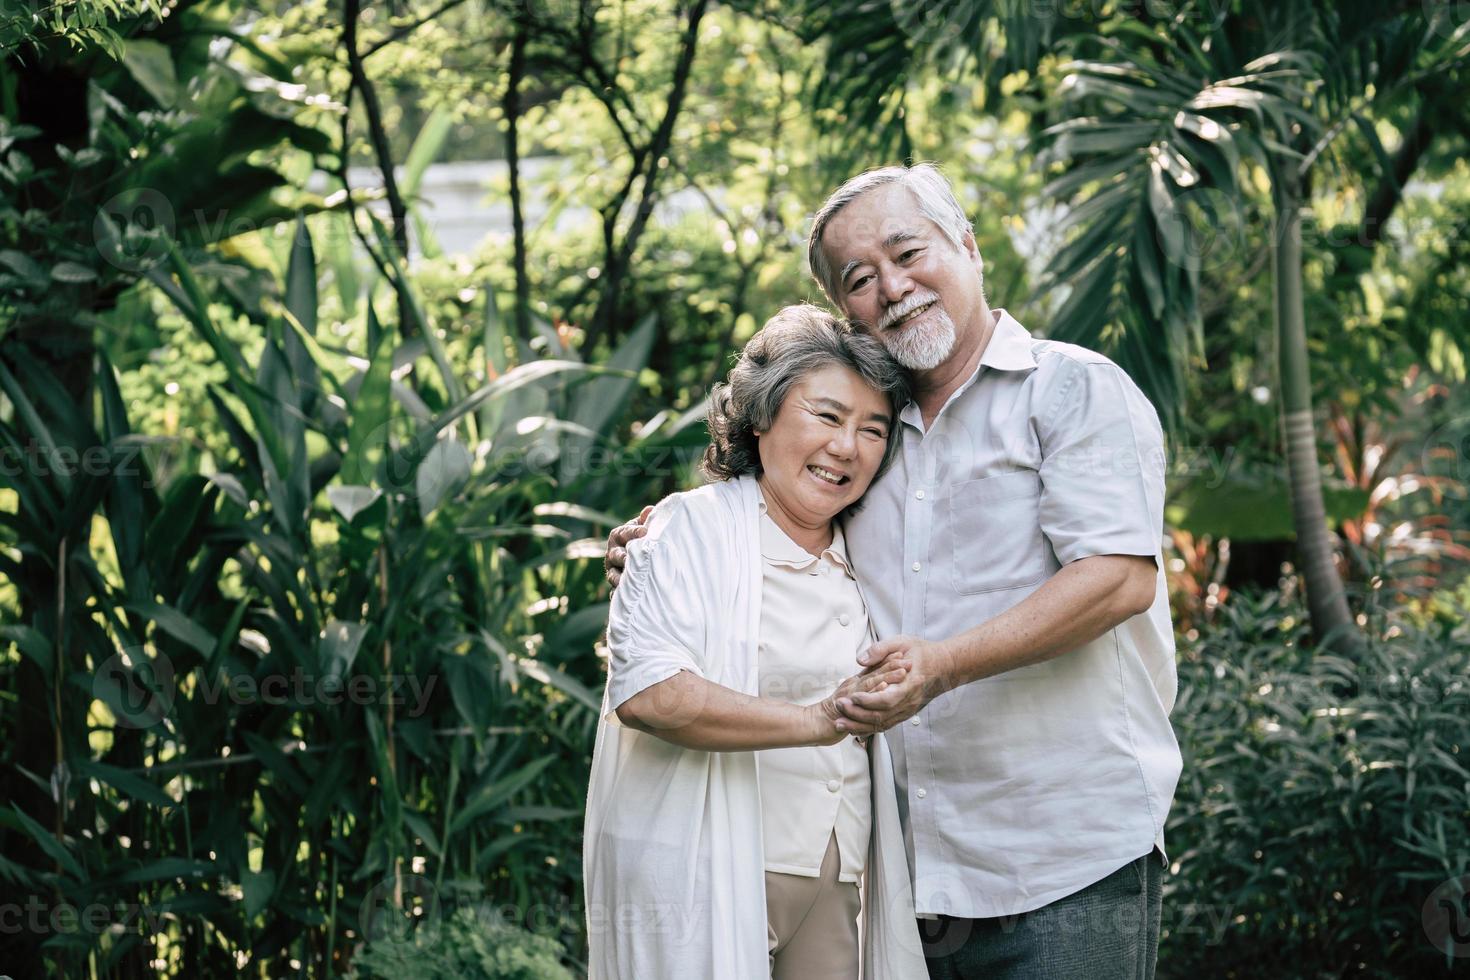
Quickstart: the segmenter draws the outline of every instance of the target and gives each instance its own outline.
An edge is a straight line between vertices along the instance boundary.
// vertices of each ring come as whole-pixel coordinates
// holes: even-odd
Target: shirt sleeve
[[[604,703],[604,716],[616,725],[616,709],[640,692],[685,670],[704,677],[705,622],[701,598],[707,590],[705,583],[695,581],[696,557],[692,552],[699,547],[699,537],[683,507],[675,501],[665,501],[650,517],[648,535],[628,543],[626,567],[612,600],[608,629],[609,665],[607,696]]]
[[[1083,558],[1111,554],[1156,557],[1162,545],[1165,456],[1161,426],[1152,405],[1121,368],[1103,358],[1091,363],[1064,358],[1057,377],[1056,394],[1037,426],[1042,449],[1040,523],[1061,565]]]

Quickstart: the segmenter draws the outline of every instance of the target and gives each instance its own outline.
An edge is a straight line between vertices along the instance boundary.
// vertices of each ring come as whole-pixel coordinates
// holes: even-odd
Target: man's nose
[[[903,269],[896,267],[882,271],[879,276],[879,284],[885,301],[891,305],[904,299],[914,288],[913,282]]]

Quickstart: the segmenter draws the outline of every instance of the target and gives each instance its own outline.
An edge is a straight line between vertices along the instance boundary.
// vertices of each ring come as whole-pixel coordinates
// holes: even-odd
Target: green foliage
[[[499,923],[483,923],[474,908],[462,908],[446,919],[420,926],[407,938],[384,938],[371,941],[354,957],[351,976],[367,980],[572,980],[572,974],[559,962],[563,952],[553,940]]]
[[[1305,643],[1305,611],[1293,596],[1274,593],[1258,597],[1234,595],[1211,627],[1180,649],[1180,697],[1173,714],[1185,764],[1165,840],[1177,873],[1167,880],[1160,977],[1363,977],[1450,976],[1455,962],[1433,948],[1420,915],[1439,883],[1470,872],[1470,636],[1463,608],[1444,595],[1435,614],[1418,620],[1402,611],[1375,614],[1365,658],[1356,664],[1315,653]]]
[[[11,684],[52,687],[61,710],[47,713],[42,699],[6,723],[50,729],[61,751],[44,765],[62,778],[67,808],[54,832],[21,809],[0,816],[0,827],[40,851],[5,862],[0,873],[27,894],[60,895],[76,906],[124,904],[190,913],[158,935],[91,933],[52,937],[44,956],[56,968],[96,956],[111,964],[164,941],[170,969],[233,969],[237,955],[272,973],[289,957],[323,963],[342,957],[381,883],[422,867],[437,890],[467,879],[493,899],[518,905],[576,890],[574,815],[580,812],[601,667],[590,652],[604,612],[596,530],[605,533],[629,457],[679,437],[679,425],[649,425],[641,443],[623,448],[610,441],[654,328],[650,320],[608,370],[569,360],[501,358],[502,374],[474,385],[445,372],[429,346],[365,311],[352,330],[355,357],[326,351],[315,336],[319,272],[304,224],[295,238],[279,303],[249,312],[266,330],[252,355],[230,341],[212,315],[224,293],[174,251],[151,280],[179,309],[224,371],[206,390],[212,422],[229,440],[207,476],[183,465],[165,485],[130,446],[136,437],[110,365],[100,362],[97,406],[72,404],[46,368],[18,350],[9,356],[28,384],[0,365],[0,385],[16,413],[0,427],[10,458],[22,459],[25,438],[38,439],[46,459],[86,459],[86,466],[17,468],[17,507],[0,526],[21,620],[7,635],[27,656],[4,666]],[[59,594],[8,555],[61,556],[68,577]],[[580,614],[560,618],[570,599]]]
[[[1189,755],[1170,843],[1182,866],[1169,907],[1227,910],[1224,948],[1179,928],[1163,945],[1168,970],[1205,976],[1348,972],[1379,961],[1433,971],[1405,910],[1461,865],[1465,789],[1426,738],[1458,764],[1463,733],[1449,713],[1362,678],[1460,672],[1464,597],[1427,602],[1422,622],[1377,623],[1371,657],[1350,670],[1307,652],[1294,599],[1250,599],[1229,577],[1227,545],[1286,534],[1268,257],[1272,177],[1260,160],[1307,152],[1324,132],[1303,266],[1316,399],[1352,424],[1334,435],[1328,498],[1365,598],[1421,596],[1464,575],[1450,559],[1465,527],[1466,170],[1454,5],[1200,3],[1117,5],[643,2],[362,5],[358,48],[382,108],[383,131],[366,126],[364,86],[348,83],[340,3],[218,1],[160,6],[110,1],[7,6],[0,45],[0,453],[0,544],[0,881],[42,904],[141,910],[115,929],[0,933],[0,965],[15,975],[562,976],[580,947],[578,830],[603,670],[596,646],[607,612],[600,543],[609,526],[692,479],[703,397],[736,348],[781,304],[820,297],[802,268],[807,216],[843,176],[908,156],[941,162],[975,221],[990,297],[1034,329],[1109,349],[1162,399],[1183,405],[1169,509],[1189,612],[1177,723]],[[503,158],[516,116],[526,271],[516,273],[512,236],[491,237],[476,256],[443,256],[417,194],[431,162]],[[345,164],[403,165],[400,186],[418,253],[408,262],[362,188],[342,185]],[[377,934],[375,907],[473,904],[401,938]],[[567,908],[545,939],[476,919],[485,902],[501,909]],[[1368,199],[1397,189],[1403,221],[1374,248],[1354,238]],[[1393,177],[1421,109],[1446,115],[1407,186]],[[524,43],[519,109],[508,103],[510,52]],[[486,192],[509,205],[506,179]]]

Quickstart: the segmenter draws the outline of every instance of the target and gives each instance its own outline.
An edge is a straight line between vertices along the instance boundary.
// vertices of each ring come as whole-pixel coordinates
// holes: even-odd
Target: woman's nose
[[[829,450],[834,456],[845,459],[853,458],[856,454],[856,435],[844,427],[834,433],[829,443]]]

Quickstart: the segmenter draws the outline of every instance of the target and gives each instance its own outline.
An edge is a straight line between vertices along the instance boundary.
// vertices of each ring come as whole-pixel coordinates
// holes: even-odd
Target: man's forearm
[[[822,744],[819,720],[813,709],[774,699],[749,696],[710,681],[684,670],[640,692],[616,710],[623,724],[682,747],[706,751],[751,751],[784,747]]]
[[[1151,558],[1110,555],[1081,559],[1066,566],[1021,603],[974,628],[938,643],[944,668],[943,685],[947,689],[1061,656],[1091,641],[1149,607],[1155,594],[1157,569]]]

